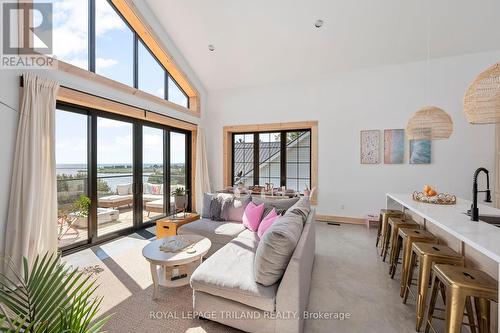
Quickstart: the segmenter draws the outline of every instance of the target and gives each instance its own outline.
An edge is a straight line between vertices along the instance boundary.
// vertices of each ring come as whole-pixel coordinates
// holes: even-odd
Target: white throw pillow
[[[117,185],[117,194],[120,195],[127,195],[131,194],[132,184],[120,184],[122,185]]]

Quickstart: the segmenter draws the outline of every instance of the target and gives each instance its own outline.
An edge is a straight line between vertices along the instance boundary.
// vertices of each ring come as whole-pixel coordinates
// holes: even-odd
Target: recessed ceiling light
[[[322,21],[324,20],[319,19],[315,22],[314,26],[317,28],[318,28],[322,27],[324,22]]]
[[[214,45],[210,44],[208,46],[209,51],[211,51],[211,52],[215,51],[215,49]]]

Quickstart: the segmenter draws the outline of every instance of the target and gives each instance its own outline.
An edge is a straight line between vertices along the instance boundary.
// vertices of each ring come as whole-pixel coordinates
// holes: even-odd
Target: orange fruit
[[[425,193],[429,192],[432,188],[428,185],[425,185],[423,189],[424,193]]]
[[[428,193],[428,195],[432,197],[437,195],[437,192],[435,190],[431,189]]]

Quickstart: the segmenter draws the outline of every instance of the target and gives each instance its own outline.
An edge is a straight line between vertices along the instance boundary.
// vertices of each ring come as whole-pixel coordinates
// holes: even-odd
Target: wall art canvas
[[[360,137],[360,146],[361,164],[376,164],[380,163],[380,130],[362,130]]]
[[[404,139],[405,137],[404,133],[404,129],[385,129],[384,132],[384,164],[402,164],[404,161]]]
[[[410,164],[431,164],[431,140],[423,139],[425,140],[410,140]]]

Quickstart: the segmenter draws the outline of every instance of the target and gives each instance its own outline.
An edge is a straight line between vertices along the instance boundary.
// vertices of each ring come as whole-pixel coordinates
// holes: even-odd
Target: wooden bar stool
[[[408,295],[411,291],[410,288],[415,268],[417,265],[417,258],[418,260],[419,267],[418,282],[418,294],[416,298],[416,330],[419,331],[421,327],[424,318],[427,294],[433,264],[446,264],[464,267],[464,257],[447,246],[430,243],[420,242],[414,242],[412,245],[412,250],[410,260],[409,272],[406,279],[403,299],[403,303],[406,303]]]
[[[390,267],[394,266],[393,265],[395,260],[399,259],[395,257],[395,252],[399,229],[402,228],[408,228],[419,229],[420,226],[414,221],[411,219],[398,218],[394,217],[389,217],[388,224],[387,228],[388,228],[389,237],[385,240],[387,241],[383,245],[385,249],[384,252],[383,261],[385,261],[388,250],[390,247],[390,254],[389,259]],[[389,270],[389,274],[391,274],[391,268]]]
[[[437,244],[438,240],[433,234],[428,231],[410,228],[400,228],[398,234],[398,240],[396,248],[396,258],[398,258],[402,248],[403,252],[402,265],[402,272],[400,292],[400,296],[403,297],[405,288],[405,284],[409,270],[410,257],[412,249],[412,244],[415,242],[423,242]],[[397,260],[395,260],[392,273],[391,274],[391,278],[393,278],[397,267]]]
[[[428,333],[431,326],[437,296],[440,289],[444,295],[446,307],[445,311],[446,333],[460,333],[463,322],[464,309],[466,309],[470,328],[473,333],[478,326],[480,333],[490,333],[490,301],[498,302],[498,282],[483,271],[468,268],[449,265],[437,264],[432,267],[434,277],[432,284],[432,289],[427,318],[427,322],[425,332]],[[475,323],[471,299],[474,298],[476,314],[478,325]]]
[[[401,217],[404,215],[403,212],[399,210],[395,210],[381,209],[380,212],[379,219],[379,223],[377,232],[376,247],[378,248],[381,238],[382,240],[382,244],[386,243],[384,242],[389,217]],[[383,253],[380,254],[383,255]]]

